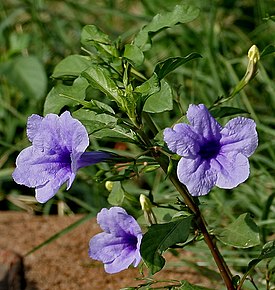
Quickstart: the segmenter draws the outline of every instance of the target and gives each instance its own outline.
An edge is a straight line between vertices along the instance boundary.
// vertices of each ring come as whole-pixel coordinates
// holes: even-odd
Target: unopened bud
[[[111,192],[113,188],[114,182],[110,181],[106,181],[105,184],[105,188],[110,192]]]
[[[254,78],[257,72],[257,63],[260,59],[260,54],[258,49],[256,45],[254,45],[249,49],[248,54],[249,62],[248,64],[246,73],[243,79],[243,85],[246,85],[250,80]]]
[[[254,45],[249,49],[248,53],[248,57],[251,62],[252,60],[255,65],[260,59],[260,53],[256,45]]]
[[[141,194],[140,197],[140,201],[141,207],[144,213],[144,216],[148,223],[151,224],[156,224],[157,222],[154,212],[152,210],[152,204],[148,197],[147,197],[143,194]]]

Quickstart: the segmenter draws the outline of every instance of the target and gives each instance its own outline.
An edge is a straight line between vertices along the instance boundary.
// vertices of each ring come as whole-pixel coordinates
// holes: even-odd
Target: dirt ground
[[[136,286],[142,282],[135,279],[137,277],[142,278],[137,268],[130,268],[119,273],[110,275],[104,272],[103,266],[100,262],[91,260],[88,256],[88,243],[91,237],[100,231],[95,219],[93,218],[63,236],[24,258],[25,271],[25,275],[27,282],[26,290],[115,290],[131,286]],[[28,213],[10,212],[0,212],[0,249],[10,249],[22,255],[24,255],[38,245],[56,233],[82,217],[83,216],[34,216]],[[187,280],[191,283],[198,283],[213,289],[219,289],[218,286],[210,285],[208,279],[201,277],[193,270],[183,267],[172,268],[170,267],[153,277],[157,279],[169,279]]]

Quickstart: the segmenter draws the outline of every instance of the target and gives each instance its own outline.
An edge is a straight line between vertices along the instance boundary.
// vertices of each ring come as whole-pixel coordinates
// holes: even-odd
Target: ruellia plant
[[[242,204],[231,203],[236,194],[245,195],[245,190],[237,190],[252,180],[257,184],[257,173],[251,170],[254,155],[261,141],[253,114],[237,102],[243,89],[257,75],[260,58],[275,51],[271,45],[261,53],[255,44],[249,48],[243,77],[225,94],[216,96],[216,100],[196,103],[186,98],[183,103],[177,89],[179,78],[173,79],[173,72],[184,67],[194,67],[206,57],[196,51],[189,51],[187,55],[164,57],[152,65],[148,60],[154,53],[154,40],[160,34],[191,23],[198,17],[200,10],[194,6],[183,4],[175,6],[173,10],[158,14],[131,37],[112,39],[95,25],[86,25],[81,32],[82,53],[65,57],[54,69],[52,75],[54,85],[46,97],[43,116],[33,114],[28,118],[26,132],[31,145],[20,152],[16,160],[16,167],[12,175],[15,182],[35,189],[35,196],[38,202],[45,203],[61,192],[66,196],[79,172],[85,169],[85,179],[105,184],[109,206],[97,213],[97,221],[103,231],[91,238],[87,255],[102,262],[107,273],[116,273],[126,269],[130,266],[148,268],[148,277],[144,275],[139,286],[123,289],[158,289],[158,282],[153,275],[162,270],[166,262],[163,254],[167,251],[180,251],[204,244],[216,265],[211,265],[212,272],[218,270],[224,284],[213,282],[213,289],[272,289],[272,276],[274,268],[275,245],[269,228],[259,226],[249,210],[243,211]],[[183,280],[170,280],[162,289],[208,289]],[[236,266],[230,262],[230,254],[242,256],[246,265]],[[274,196],[274,191],[268,197],[264,212],[267,218]],[[222,207],[234,207],[235,213],[223,219]],[[221,208],[212,208],[211,195],[215,200],[222,196]],[[96,174],[88,168],[99,164]],[[123,150],[117,148],[114,144],[123,144]],[[192,83],[184,89],[192,89]]]

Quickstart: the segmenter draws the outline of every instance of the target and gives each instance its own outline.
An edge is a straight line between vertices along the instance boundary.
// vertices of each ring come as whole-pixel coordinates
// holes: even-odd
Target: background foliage
[[[105,163],[81,170],[70,192],[62,191],[53,199],[43,206],[35,202],[33,190],[15,184],[11,178],[16,156],[28,143],[25,132],[27,117],[33,113],[41,114],[54,111],[44,99],[55,98],[59,88],[63,91],[72,80],[68,78],[59,84],[58,79],[63,72],[54,67],[67,56],[78,54],[87,55],[81,46],[82,29],[85,25],[94,24],[110,37],[110,41],[116,41],[123,44],[130,43],[136,33],[158,13],[169,10],[183,1],[150,0],[136,1],[70,1],[55,1],[7,0],[0,4],[0,148],[0,210],[26,210],[37,214],[90,212],[96,214],[101,207],[111,204],[123,204],[129,212],[137,216],[138,198],[140,193],[149,194],[150,189],[154,194],[156,203],[167,203],[176,198],[177,193],[160,170],[147,174],[142,174],[132,182],[125,182],[122,188],[119,183],[115,183],[110,193],[106,188],[99,173],[109,169]],[[184,1],[200,8],[200,13],[196,21],[164,30],[153,37],[151,49],[144,52],[145,62],[140,66],[138,55],[128,47],[128,54],[143,75],[149,77],[157,63],[169,57],[183,57],[194,51],[203,56],[180,67],[165,77],[172,89],[166,92],[173,95],[173,103],[165,105],[175,110],[152,114],[157,126],[162,129],[174,123],[180,114],[184,113],[190,103],[203,103],[210,107],[218,97],[227,95],[243,76],[248,62],[247,51],[254,43],[262,51],[269,45],[275,44],[274,0],[261,1],[253,0],[233,1],[209,1]],[[273,201],[275,194],[275,115],[275,61],[274,54],[261,57],[256,78],[227,105],[240,108],[247,112],[244,116],[250,116],[257,122],[260,144],[256,152],[251,159],[251,175],[248,181],[232,191],[218,189],[214,189],[211,194],[201,199],[201,207],[206,216],[209,227],[218,231],[227,225],[233,223],[243,212],[248,212],[260,228],[262,243],[271,239],[275,228],[275,218]],[[91,149],[106,148],[131,156],[139,154],[140,150],[131,143],[123,143],[106,138],[99,142],[95,135],[91,135]],[[257,257],[258,250],[238,250],[228,247],[223,252],[227,261],[238,271],[244,271],[248,257]],[[203,244],[189,249],[196,254],[184,262],[195,267],[209,267],[208,251]],[[94,89],[88,92],[99,99],[103,97],[98,90]],[[154,109],[154,102],[145,104],[148,112]],[[169,220],[169,216],[163,217],[159,208],[155,215]],[[85,85],[79,81],[76,85],[78,92],[82,85],[85,90]],[[262,277],[263,268],[256,269],[258,275]],[[220,118],[221,124],[225,124],[228,118]],[[76,71],[80,68],[72,65]],[[54,84],[56,91],[51,90]],[[270,267],[270,273],[275,269]]]

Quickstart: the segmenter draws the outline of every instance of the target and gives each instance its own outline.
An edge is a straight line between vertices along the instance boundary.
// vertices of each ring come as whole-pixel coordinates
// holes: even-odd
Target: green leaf
[[[255,259],[251,260],[251,261],[248,266],[248,270],[249,269],[253,267],[261,261],[261,260],[270,258],[274,258],[275,256],[275,241],[270,241],[264,245],[262,249],[261,254]]]
[[[149,96],[145,103],[143,110],[150,113],[158,113],[171,110],[173,109],[173,97],[172,90],[170,86],[166,81],[162,80],[161,83],[161,89],[157,92]]]
[[[94,47],[100,52],[106,55],[106,53],[113,56],[118,56],[118,53],[116,48],[112,43],[112,42],[107,34],[103,33],[99,28],[94,25],[85,25],[83,29],[81,35],[81,43],[85,46],[89,48],[90,47]]]
[[[155,68],[155,72],[160,80],[166,76],[168,74],[180,66],[194,59],[203,57],[200,54],[196,53],[192,53],[184,57],[172,57],[158,63]]]
[[[70,55],[64,59],[59,62],[54,69],[52,76],[54,78],[70,79],[74,79],[78,77],[81,73],[83,71],[88,68],[91,64],[91,62],[90,58],[86,56],[76,55]]]
[[[21,56],[16,58],[10,62],[5,71],[5,75],[7,76],[8,80],[12,82],[26,97],[31,98],[39,99],[45,96],[47,86],[47,78],[45,70],[42,64],[39,59],[34,56],[23,57]]]
[[[109,128],[105,128],[101,130],[94,132],[92,135],[97,138],[102,138],[106,140],[109,140],[113,142],[125,142],[136,143],[134,136],[132,131],[128,130],[125,129],[118,125],[111,129]]]
[[[270,241],[263,246],[261,253],[258,257],[250,261],[248,265],[246,273],[243,276],[241,280],[239,285],[241,286],[244,282],[247,276],[251,273],[258,263],[262,261],[264,259],[271,259],[275,257],[275,241]]]
[[[151,78],[146,81],[139,86],[136,87],[134,91],[142,95],[143,99],[159,91],[160,89],[160,83],[158,78],[156,74],[154,73],[151,77]]]
[[[172,222],[161,224],[152,225],[148,230],[143,237],[141,244],[141,254],[144,261],[147,266],[152,274],[156,273],[162,269],[165,263],[165,259],[162,257],[162,253],[169,248],[169,247],[178,243],[182,243],[186,241],[189,235],[190,226],[191,224],[192,216],[187,216],[189,217],[180,218]]]
[[[246,213],[241,215],[231,224],[218,235],[217,236],[218,239],[225,244],[231,246],[238,248],[247,248],[259,245],[260,243],[259,228],[248,213]]]
[[[191,284],[188,282],[184,280],[181,281],[181,285],[180,287],[176,287],[172,289],[175,290],[211,290],[210,288],[206,288],[201,286],[198,286]]]
[[[199,13],[199,9],[196,7],[184,4],[182,5],[176,5],[173,11],[160,14],[158,14],[153,18],[151,22],[141,29],[141,30],[137,35],[135,39],[134,44],[141,48],[142,52],[147,50],[150,49],[151,43],[150,45],[151,36],[163,29],[171,27],[179,23],[186,23],[191,21],[198,17]]]
[[[250,114],[247,111],[239,108],[231,107],[223,106],[225,107],[220,107],[214,108],[210,110],[211,115],[215,118],[221,118],[230,116],[235,115],[246,114]]]
[[[86,91],[86,90],[89,85],[89,84],[85,78],[79,77],[74,81],[72,86],[67,86],[62,84],[58,84],[54,87],[51,90],[48,94],[45,101],[44,106],[44,115],[50,113],[54,113],[58,114],[64,106],[68,106],[70,107],[75,106],[79,104],[78,100],[80,101],[85,99]],[[62,95],[67,95],[75,98],[76,100],[75,101],[65,97],[61,96]]]
[[[122,95],[123,97],[123,91],[119,89],[113,79],[112,79],[108,70],[100,66],[96,65],[91,65],[89,68],[82,72],[82,76],[87,79],[91,86],[99,90],[112,100],[117,102],[119,106],[123,103]]]
[[[121,182],[119,181],[115,181],[114,183],[113,181],[113,186],[108,198],[108,202],[112,205],[117,206],[121,206],[123,202],[125,193],[123,187],[122,189]]]
[[[275,52],[275,46],[271,44],[267,46],[266,46],[261,53],[260,56],[263,57],[267,55]]]
[[[91,134],[102,129],[109,128],[113,128],[115,127],[117,122],[116,118],[108,114],[104,114],[104,113],[100,114],[95,112],[94,111],[82,108],[74,112],[73,115],[76,118],[84,125],[88,132],[88,134]]]
[[[156,74],[154,73],[151,77],[150,79],[149,79],[139,86],[135,88],[134,92],[138,94],[139,96],[138,100],[137,101],[137,112],[139,116],[143,110],[145,104],[148,98],[155,93],[158,93],[156,92],[160,91],[160,82]]]
[[[144,55],[140,48],[138,46],[131,44],[126,44],[123,56],[134,66],[139,66],[143,63],[144,59]]]

